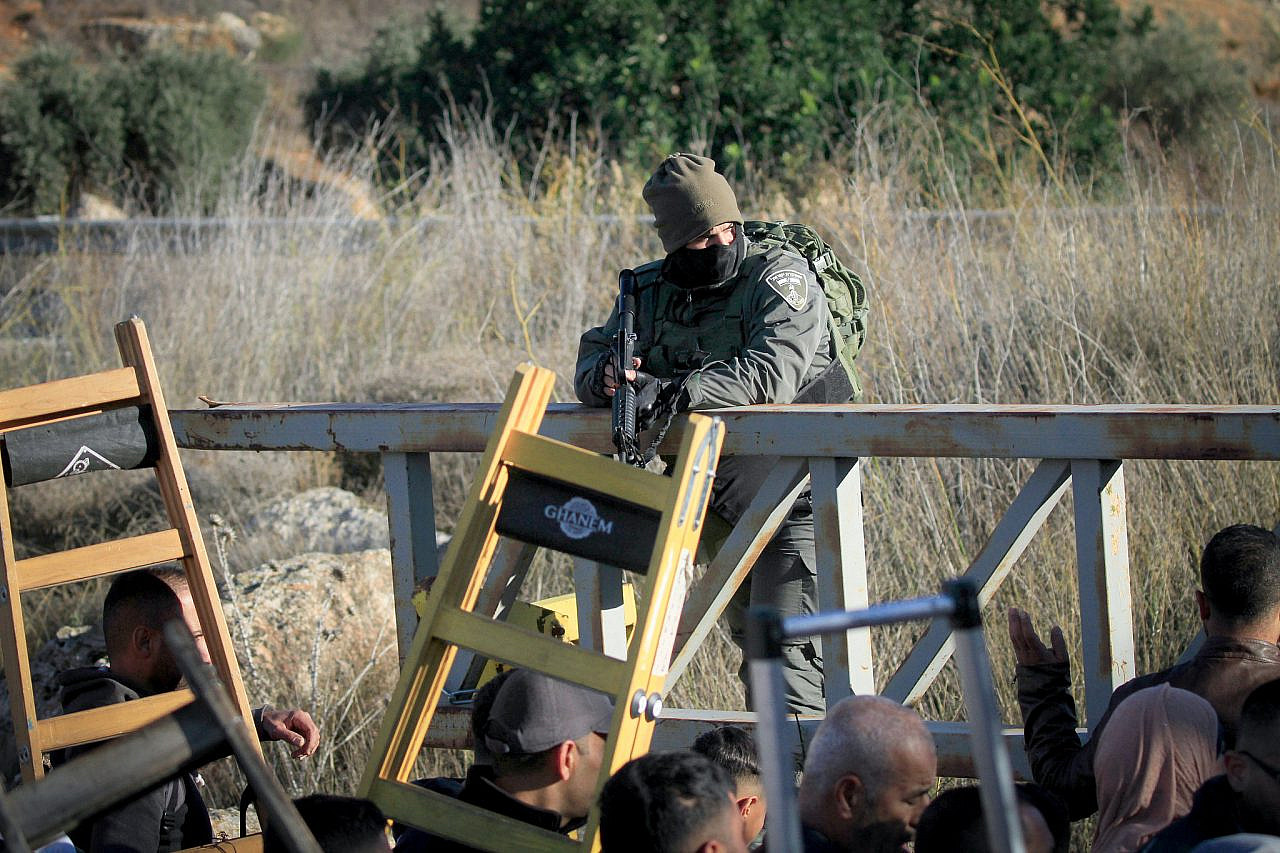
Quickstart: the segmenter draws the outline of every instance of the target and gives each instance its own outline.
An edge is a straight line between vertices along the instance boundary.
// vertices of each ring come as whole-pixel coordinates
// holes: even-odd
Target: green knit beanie
[[[665,251],[669,254],[685,245],[713,227],[725,222],[744,223],[734,192],[724,177],[716,172],[714,160],[696,155],[677,153],[666,158],[646,183],[641,193],[655,216],[655,223]]]

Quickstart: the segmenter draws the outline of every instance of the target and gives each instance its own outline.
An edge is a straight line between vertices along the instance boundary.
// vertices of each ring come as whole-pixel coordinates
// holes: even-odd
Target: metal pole
[[[873,605],[864,609],[851,611],[820,613],[788,617],[782,620],[780,641],[791,638],[821,634],[834,634],[862,627],[883,625],[900,622],[951,616],[955,608],[954,599],[948,595],[941,595]]]
[[[979,790],[988,840],[994,853],[1024,853],[1024,846],[1010,762],[1002,740],[999,709],[981,627],[981,617],[977,586],[970,579],[949,580],[944,587],[956,604],[952,618],[956,661],[960,672],[962,689],[970,722],[972,751],[981,782]]]
[[[776,609],[755,606],[748,612],[745,654],[748,659],[753,704],[757,714],[756,738],[768,810],[769,829],[767,846],[776,853],[802,853],[800,822],[796,804],[794,785],[795,776],[786,742],[786,722],[782,712],[784,691],[782,668],[782,622]]]
[[[165,642],[173,653],[184,676],[199,700],[206,704],[228,741],[247,779],[259,798],[259,803],[265,807],[270,820],[292,853],[323,853],[292,803],[257,750],[247,725],[219,682],[215,681],[213,669],[200,659],[189,631],[181,620],[172,620],[164,627]]]

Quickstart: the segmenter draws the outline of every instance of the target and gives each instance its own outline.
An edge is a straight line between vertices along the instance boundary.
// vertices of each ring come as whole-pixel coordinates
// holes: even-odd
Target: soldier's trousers
[[[766,605],[777,607],[783,616],[806,614],[817,611],[816,564],[812,499],[807,489],[796,501],[786,519],[764,550],[726,612],[734,641],[742,647],[746,607]],[[822,656],[820,638],[812,637],[793,640],[783,647],[785,697],[789,713],[821,713],[825,711]],[[736,524],[776,461],[776,457],[723,457],[719,463],[711,508],[728,522]],[[738,674],[747,684],[747,665],[745,661]]]

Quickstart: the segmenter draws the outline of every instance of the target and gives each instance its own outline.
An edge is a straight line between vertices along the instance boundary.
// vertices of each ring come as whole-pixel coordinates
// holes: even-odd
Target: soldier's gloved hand
[[[642,429],[646,427],[641,426],[645,413],[651,410],[658,399],[664,385],[669,384],[669,380],[663,380],[642,371],[635,371],[635,378],[631,383],[636,395],[637,428]]]
[[[660,379],[641,372],[638,376],[635,385],[637,393],[637,431],[645,431],[672,412],[677,411],[676,404],[682,384],[668,379]],[[642,387],[640,377],[644,377],[646,381]]]
[[[588,384],[591,391],[598,397],[612,396],[606,382],[606,372],[611,373],[613,357],[612,353],[606,353],[598,359],[591,373]]]

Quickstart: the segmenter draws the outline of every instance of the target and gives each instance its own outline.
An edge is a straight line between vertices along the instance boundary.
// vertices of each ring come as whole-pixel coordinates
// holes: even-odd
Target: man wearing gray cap
[[[581,337],[575,374],[575,390],[582,403],[609,406],[622,367],[628,380],[635,381],[639,399],[656,399],[654,406],[676,412],[753,404],[805,402],[846,402],[808,398],[836,354],[828,327],[829,312],[823,291],[805,258],[786,250],[753,243],[743,234],[743,218],[731,187],[709,158],[675,153],[662,163],[643,189],[666,256],[636,269],[635,359],[631,365],[615,365],[613,344],[618,328],[617,310],[604,326],[590,329]],[[756,563],[750,581],[750,605],[775,605],[787,616],[816,610],[816,568],[811,497],[806,489]],[[776,460],[766,456],[721,458],[710,507],[725,520],[736,525]],[[803,638],[784,648],[786,699],[792,712],[823,711],[822,653],[817,638]],[[734,624],[734,639],[741,640],[740,624]]]
[[[492,756],[492,767],[472,767],[458,796],[460,800],[519,821],[566,835],[583,825],[596,796],[607,734],[610,730],[614,711],[612,701],[601,693],[526,669],[512,672],[499,689],[483,731],[484,745]],[[400,839],[395,851],[471,851],[475,847],[414,831]]]

